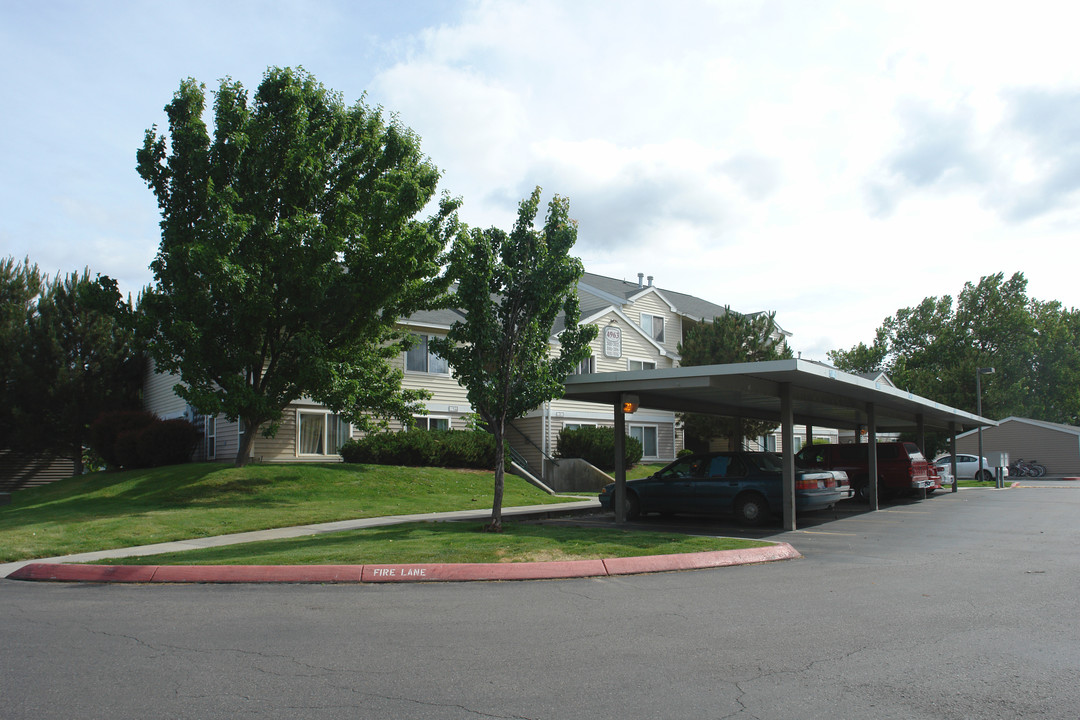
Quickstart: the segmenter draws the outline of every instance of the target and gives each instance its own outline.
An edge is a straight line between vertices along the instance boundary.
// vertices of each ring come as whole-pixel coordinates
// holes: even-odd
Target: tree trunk
[[[503,440],[505,421],[500,421],[492,427],[496,445],[495,452],[495,464],[494,473],[495,477],[493,502],[491,520],[486,529],[495,532],[502,532],[502,506],[504,487],[504,477],[505,455]]]
[[[235,467],[244,467],[249,461],[251,454],[251,450],[258,425],[244,418],[245,430],[241,435],[237,453],[234,464]]]

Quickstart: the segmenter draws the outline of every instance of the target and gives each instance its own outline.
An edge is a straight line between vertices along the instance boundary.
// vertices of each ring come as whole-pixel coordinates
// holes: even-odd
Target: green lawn
[[[346,519],[491,507],[494,474],[484,471],[345,464],[288,464],[254,465],[242,468],[208,462],[145,470],[93,473],[13,493],[11,504],[0,507],[0,562],[42,557],[271,528]],[[504,507],[562,502],[578,498],[549,496],[517,477],[506,474]]]
[[[762,547],[773,543],[729,538],[702,537],[670,533],[516,523],[506,523],[502,533],[481,532],[481,523],[451,522],[425,522],[366,529],[142,557],[102,561],[109,564],[276,565],[332,564],[442,563],[477,563],[569,560],[666,554]]]

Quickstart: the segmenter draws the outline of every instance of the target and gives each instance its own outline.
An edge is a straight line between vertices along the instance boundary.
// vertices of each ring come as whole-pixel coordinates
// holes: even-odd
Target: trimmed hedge
[[[405,431],[372,433],[362,438],[347,440],[338,451],[346,462],[392,465],[487,469],[493,469],[495,461],[495,438],[487,431],[437,430],[410,429]]]
[[[556,458],[581,458],[603,471],[609,472],[615,469],[614,428],[610,427],[586,427],[575,429],[564,429],[558,434]],[[624,459],[625,467],[630,467],[640,462],[643,454],[641,441],[626,435],[624,449]]]

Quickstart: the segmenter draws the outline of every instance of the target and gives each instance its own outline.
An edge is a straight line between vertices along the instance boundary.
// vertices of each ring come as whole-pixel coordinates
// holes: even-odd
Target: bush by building
[[[563,429],[559,434],[557,442],[556,458],[582,458],[599,469],[609,472],[615,469],[614,427],[590,427],[586,426],[576,429]],[[627,468],[639,463],[643,454],[641,441],[626,435],[624,447],[624,463]]]
[[[124,468],[153,467],[184,463],[190,461],[200,438],[199,430],[189,421],[182,419],[161,420],[151,413],[140,411],[122,411],[102,414],[90,427],[90,446],[106,463],[109,468]]]
[[[495,462],[495,438],[487,431],[433,430],[410,429],[406,431],[373,433],[362,438],[346,441],[339,450],[345,462],[393,465],[492,469]]]

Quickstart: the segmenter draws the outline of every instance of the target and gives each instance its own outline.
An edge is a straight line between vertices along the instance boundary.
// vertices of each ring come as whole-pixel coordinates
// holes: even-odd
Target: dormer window
[[[642,313],[640,316],[640,324],[643,330],[658,343],[664,343],[664,317],[656,315]]]

